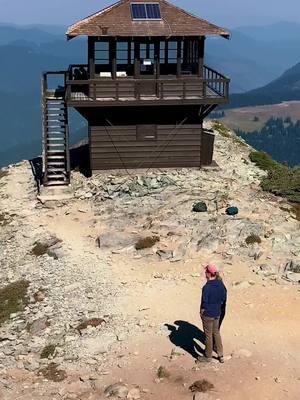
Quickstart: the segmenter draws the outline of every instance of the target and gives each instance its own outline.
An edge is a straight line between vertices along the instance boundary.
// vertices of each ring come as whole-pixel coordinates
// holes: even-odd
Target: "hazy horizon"
[[[239,0],[227,0],[225,7],[223,0],[213,0],[208,3],[203,0],[172,0],[171,2],[201,17],[209,20],[214,23],[233,28],[241,26],[262,25],[272,24],[278,22],[295,22],[300,23],[300,5],[299,0],[286,0],[284,3],[277,0],[273,0],[272,4],[258,0],[246,3]],[[0,0],[1,12],[0,23],[22,25],[42,25],[63,26],[72,24],[73,22],[83,18],[113,3],[115,0],[53,0],[47,3],[47,9],[45,3],[40,0],[28,0],[20,5],[20,0]]]

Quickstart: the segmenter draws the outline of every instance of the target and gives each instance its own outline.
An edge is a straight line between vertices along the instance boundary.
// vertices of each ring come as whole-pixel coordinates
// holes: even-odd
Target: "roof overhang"
[[[68,41],[78,36],[105,37],[189,37],[214,36],[220,36],[229,39],[231,35],[229,31],[200,18],[164,0],[121,0],[116,3],[75,23],[69,27],[66,33]],[[159,3],[161,8],[162,19],[155,21],[136,21],[131,18],[130,5],[131,2],[144,2],[142,3],[152,2]]]

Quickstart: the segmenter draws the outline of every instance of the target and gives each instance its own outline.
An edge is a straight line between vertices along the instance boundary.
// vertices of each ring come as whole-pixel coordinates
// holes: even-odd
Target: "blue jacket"
[[[225,309],[227,297],[227,291],[225,286],[221,280],[215,279],[216,280],[211,280],[206,283],[202,290],[201,310],[204,310],[203,315],[207,317],[214,318],[219,318]]]

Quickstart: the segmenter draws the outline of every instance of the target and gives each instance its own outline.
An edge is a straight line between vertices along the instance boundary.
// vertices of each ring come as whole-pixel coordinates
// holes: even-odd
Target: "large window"
[[[168,44],[168,63],[171,64],[177,64],[177,53],[178,43],[175,41],[170,41]]]
[[[128,55],[129,49],[128,42],[117,42],[117,63],[118,65],[122,64],[123,65],[128,64]]]
[[[98,65],[108,65],[110,61],[109,60],[109,42],[96,42],[95,45],[95,64]]]

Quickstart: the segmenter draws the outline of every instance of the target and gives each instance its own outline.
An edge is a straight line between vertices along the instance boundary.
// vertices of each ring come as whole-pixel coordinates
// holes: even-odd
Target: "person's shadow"
[[[170,330],[169,338],[172,343],[176,346],[181,348],[192,356],[196,359],[198,358],[200,354],[204,354],[204,351],[196,340],[200,342],[204,345],[205,343],[205,337],[204,332],[194,325],[189,323],[189,322],[178,320],[173,323],[173,325],[169,324],[164,325]]]

